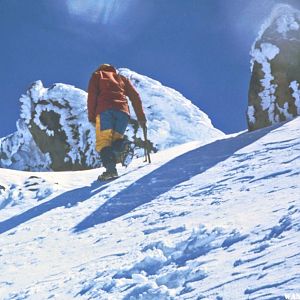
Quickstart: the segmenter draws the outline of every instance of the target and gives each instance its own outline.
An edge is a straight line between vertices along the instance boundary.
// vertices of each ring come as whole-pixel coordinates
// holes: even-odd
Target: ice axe
[[[144,125],[142,126],[144,137],[144,149],[145,161],[143,162],[147,162],[151,163],[150,152],[149,148],[149,144],[150,144],[147,137],[147,129],[146,125]]]

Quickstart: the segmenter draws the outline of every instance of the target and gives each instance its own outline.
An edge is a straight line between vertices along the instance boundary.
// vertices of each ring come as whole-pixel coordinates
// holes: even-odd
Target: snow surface
[[[95,179],[102,169],[73,172],[26,172],[4,169],[0,169],[0,262],[0,298],[5,300],[18,299],[108,299],[112,300],[185,299],[292,299],[300,294],[300,143],[300,117],[295,120],[249,133],[241,133],[203,146],[200,142],[192,142],[171,148],[152,155],[153,164],[145,164],[142,158],[135,159],[127,169],[119,168],[120,178],[108,183],[98,184]]]
[[[189,100],[185,98],[182,94],[171,88],[164,86],[159,82],[148,77],[144,76],[125,68],[120,68],[119,73],[130,79],[130,80],[141,96],[148,123],[148,133],[150,140],[154,142],[160,150],[168,148],[195,140],[202,141],[206,143],[225,136],[220,130],[214,128],[209,117]],[[133,112],[132,106],[130,111]]]
[[[66,137],[66,144],[70,150],[64,160],[75,163],[85,157],[85,165],[92,167],[99,167],[99,157],[95,150],[95,134],[93,126],[88,122],[87,113],[87,93],[73,86],[60,83],[55,84],[49,88],[45,88],[41,81],[36,81],[20,99],[21,106],[20,119],[17,124],[17,132],[7,137],[0,139],[0,167],[22,170],[39,171],[49,170],[51,165],[51,158],[48,153],[43,154],[35,143],[29,129],[32,122],[49,136],[54,136],[53,128],[49,128],[43,123],[42,112],[55,112],[59,117],[59,130],[64,132]],[[158,150],[165,149],[195,140],[205,143],[224,137],[224,133],[213,127],[209,117],[189,100],[173,89],[163,86],[160,82],[126,69],[119,69],[120,73],[129,78],[140,93],[148,123],[148,137]],[[126,134],[130,139],[134,135],[133,128],[129,126]],[[138,131],[137,137],[143,138],[142,130]],[[135,118],[132,106],[130,115]]]
[[[293,81],[292,83],[291,81],[290,88],[292,88],[293,92],[292,96],[293,96],[295,100],[295,104],[297,108],[297,114],[300,115],[300,94],[299,83],[297,81]]]

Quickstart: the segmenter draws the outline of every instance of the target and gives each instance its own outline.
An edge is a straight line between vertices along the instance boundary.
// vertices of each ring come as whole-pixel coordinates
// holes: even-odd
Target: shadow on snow
[[[141,205],[148,203],[162,194],[169,191],[175,186],[205,171],[233,155],[234,153],[261,138],[273,130],[283,125],[281,124],[262,129],[254,132],[241,134],[236,137],[216,141],[210,144],[198,148],[179,156],[138,180],[111,198],[74,228],[75,232],[79,232],[95,225],[107,222],[113,220],[130,212]]]
[[[65,207],[68,208],[76,205],[77,203],[86,201],[106,188],[108,185],[106,184],[99,187],[99,182],[95,181],[91,185],[69,191],[66,192],[48,201],[34,207],[18,215],[4,221],[0,222],[0,234],[5,232],[18,226],[19,225],[39,216],[54,209],[61,207]]]
[[[236,137],[216,141],[208,145],[202,146],[177,157],[145,176],[130,185],[111,198],[74,228],[74,232],[79,232],[87,229],[95,225],[107,222],[113,220],[130,212],[141,205],[148,203],[162,194],[170,190],[175,186],[205,171],[231,156],[237,151],[256,141],[276,128],[282,126],[282,124],[262,129],[255,132],[248,133],[244,133]],[[51,210],[61,207],[71,207],[80,202],[84,202],[105,189],[110,183],[105,184],[99,187],[99,183],[93,182],[91,186],[87,186],[66,192],[48,201],[43,203],[7,220],[0,222],[0,234],[16,227]]]

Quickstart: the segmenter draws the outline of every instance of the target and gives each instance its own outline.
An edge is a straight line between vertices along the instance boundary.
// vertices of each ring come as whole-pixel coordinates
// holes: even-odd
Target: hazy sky
[[[41,79],[46,87],[57,82],[67,83],[86,90],[91,73],[100,63],[110,63],[118,67],[126,67],[160,81],[165,85],[176,89],[207,113],[216,127],[228,133],[242,130],[246,128],[245,114],[250,76],[250,60],[249,51],[263,21],[270,13],[276,3],[291,3],[299,7],[300,1],[276,0],[0,0],[0,36],[1,40],[0,57],[0,80],[1,118],[0,137],[16,131],[15,123],[19,116],[19,97],[33,81]]]

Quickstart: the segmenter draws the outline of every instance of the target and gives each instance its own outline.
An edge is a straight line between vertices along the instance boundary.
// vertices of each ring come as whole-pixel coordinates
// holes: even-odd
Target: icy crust
[[[159,82],[150,78],[124,68],[120,68],[118,72],[130,80],[141,96],[145,113],[148,121],[148,134],[150,139],[160,150],[168,148],[195,140],[208,141],[214,140],[225,135],[219,130],[214,128],[208,116],[176,90],[164,86]],[[133,112],[132,106],[130,111]]]
[[[49,88],[45,88],[41,81],[36,81],[20,99],[21,109],[17,132],[8,137],[1,139],[1,156],[0,167],[24,170],[49,170],[53,160],[50,153],[42,153],[34,141],[31,129],[33,124],[50,139],[57,133],[62,132],[66,135],[66,143],[69,149],[64,162],[74,164],[83,160],[84,165],[91,167],[98,167],[100,162],[98,154],[95,150],[95,128],[88,122],[87,113],[87,93],[73,86],[60,83],[55,84]],[[208,116],[179,93],[172,89],[165,87],[159,82],[126,69],[120,69],[120,73],[129,78],[140,93],[148,123],[148,137],[158,150],[164,149],[191,141],[198,140],[207,143],[225,135],[213,127]],[[48,112],[54,113],[58,118],[58,124],[45,124],[43,114]],[[131,140],[135,129],[130,125],[125,133]],[[143,139],[143,135],[140,129],[136,136]],[[131,106],[131,117],[136,117]],[[143,155],[143,151],[137,152],[137,156]]]

